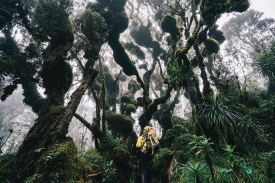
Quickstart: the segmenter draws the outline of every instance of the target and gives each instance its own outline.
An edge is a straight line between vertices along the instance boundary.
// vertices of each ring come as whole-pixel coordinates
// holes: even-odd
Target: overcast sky
[[[275,0],[251,0],[251,6],[250,8],[263,12],[264,12],[264,13],[263,17],[272,18],[274,18],[275,20],[275,9],[274,11],[275,4]]]
[[[257,10],[261,12],[264,12],[263,18],[274,18],[275,20],[275,8],[274,10],[275,4],[275,0],[250,0],[251,4],[250,8],[248,9],[253,9]],[[228,14],[223,14],[223,16],[217,21],[218,25],[222,26],[222,24],[229,20],[232,15],[234,14],[230,13]]]

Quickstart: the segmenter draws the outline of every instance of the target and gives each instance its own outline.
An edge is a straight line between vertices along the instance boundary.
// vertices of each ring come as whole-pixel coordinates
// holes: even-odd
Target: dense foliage
[[[249,0],[151,0],[145,1],[107,0],[85,1],[69,0],[2,0],[0,4],[0,86],[1,101],[5,102],[12,98],[18,88],[22,88],[23,101],[26,106],[19,114],[26,114],[30,108],[36,115],[35,122],[27,117],[24,121],[16,117],[23,124],[29,119],[29,130],[22,143],[15,138],[16,131],[6,127],[15,110],[10,107],[11,111],[0,111],[0,128],[6,132],[0,135],[0,146],[4,154],[0,158],[0,182],[112,182],[140,182],[138,159],[141,155],[136,147],[137,135],[146,125],[154,125],[160,138],[160,148],[149,163],[147,182],[275,182],[274,134],[275,126],[275,66],[274,32],[275,22],[272,18],[262,18],[262,13],[248,9],[250,5]],[[217,21],[224,13],[237,13],[220,30]],[[83,133],[79,140],[69,128],[79,122]],[[93,141],[93,145],[85,145],[87,138]],[[224,43],[225,57],[220,53]],[[13,143],[18,145],[11,146],[16,148],[8,148]]]

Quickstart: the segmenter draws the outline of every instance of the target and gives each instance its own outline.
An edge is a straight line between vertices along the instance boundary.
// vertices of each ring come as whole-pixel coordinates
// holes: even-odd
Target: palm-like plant
[[[180,168],[180,169],[182,172],[182,174],[180,180],[181,183],[204,183],[211,182],[211,175],[209,170],[206,164],[202,162],[188,162],[187,164],[183,164]]]
[[[228,99],[222,98],[222,95],[218,92],[212,92],[214,93],[210,93],[208,97],[206,98],[204,103],[199,105],[198,108],[199,119],[206,128],[210,128],[215,124],[220,127],[222,126],[224,127],[230,125],[230,126],[235,125],[237,121],[241,119],[241,114],[234,110],[237,107],[230,105],[226,105],[225,102]]]
[[[236,133],[237,133],[239,137],[251,139],[252,138],[260,139],[264,134],[263,126],[258,123],[250,116],[245,116],[244,115],[243,120],[239,121],[236,126]]]

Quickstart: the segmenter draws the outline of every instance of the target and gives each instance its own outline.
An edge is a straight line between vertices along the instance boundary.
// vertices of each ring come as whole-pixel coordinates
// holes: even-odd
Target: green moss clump
[[[121,43],[117,40],[116,39],[112,39],[112,35],[109,35],[108,42],[110,46],[113,50],[113,55],[116,62],[118,64],[123,68],[123,71],[127,76],[138,75],[138,72],[135,66],[132,62],[125,50]]]
[[[125,95],[121,96],[121,102],[128,103],[130,102],[131,98],[129,96]]]
[[[156,152],[152,160],[152,171],[157,173],[157,174],[162,177],[159,178],[164,179],[167,174],[167,170],[169,166],[172,159],[172,154],[168,148],[162,148],[157,152]]]
[[[136,108],[135,105],[131,104],[127,104],[126,107],[126,111],[128,114],[134,112],[136,112]]]
[[[244,12],[249,8],[250,4],[248,0],[230,0],[230,7],[229,7],[227,12],[233,12],[233,11],[242,13],[243,12]]]
[[[172,129],[167,130],[166,134],[165,135],[165,139],[170,141],[171,143],[177,136],[181,136],[180,135],[188,132],[187,131],[182,125],[176,125],[171,128]]]
[[[198,39],[199,43],[200,43],[204,42],[207,38],[207,32],[208,31],[205,30],[201,31],[198,35]]]
[[[111,10],[116,11],[116,12],[120,12],[124,10],[124,7],[126,3],[126,0],[112,0],[108,7],[110,11]]]
[[[82,179],[84,174],[88,173],[86,168],[86,171],[85,168],[84,163],[80,161],[80,160],[77,156],[77,149],[72,139],[68,137],[66,139],[55,145],[45,152],[43,154],[41,157],[37,166],[37,173],[41,175],[36,181],[44,181],[46,180],[50,182],[52,181],[55,182],[71,182]],[[38,167],[43,167],[43,169]]]
[[[218,52],[220,49],[220,47],[218,41],[212,38],[207,38],[209,39],[206,39],[204,43],[205,47],[209,53],[209,54],[218,53]]]
[[[71,65],[64,61],[65,60],[59,59],[61,60],[57,60],[53,63],[47,62],[44,63],[42,67],[41,76],[43,80],[43,85],[45,86],[46,90],[45,89],[45,94],[50,95],[54,92],[59,91],[67,92],[70,87],[71,86],[73,77]]]
[[[213,27],[214,28],[209,29],[208,37],[209,35],[209,37],[214,39],[218,41],[220,45],[221,44],[225,41],[225,37],[222,31],[216,29],[219,27],[217,25]]]
[[[106,120],[109,126],[109,130],[110,128],[113,132],[118,133],[125,137],[130,136],[133,130],[133,121],[128,116],[124,115],[117,114],[110,110],[106,110]]]
[[[119,34],[125,31],[128,27],[129,20],[127,15],[123,10],[122,12],[118,14],[116,22],[115,22],[113,30],[118,34]]]
[[[35,101],[32,106],[32,110],[36,113],[39,113],[40,110],[44,104],[45,104],[46,100],[45,98],[39,98],[36,100]]]
[[[32,106],[35,101],[39,98],[41,98],[40,94],[38,92],[37,87],[35,83],[23,83],[22,86],[24,90],[23,95],[25,98],[23,100],[24,103],[28,105]]]
[[[176,26],[176,19],[173,17],[169,15],[165,15],[167,16],[164,16],[161,22],[161,29],[165,32],[170,33],[171,37],[171,39],[177,42],[181,36],[181,34],[179,30]]]
[[[115,82],[116,79],[114,77],[111,73],[105,73],[105,86],[108,93],[113,93],[115,88],[116,83]]]
[[[165,15],[167,16],[164,16],[161,22],[161,29],[165,32],[169,33],[173,32],[173,30],[176,26],[176,19],[173,17],[169,15]]]
[[[133,99],[131,99],[129,103],[135,105],[133,106],[137,106],[137,100]]]

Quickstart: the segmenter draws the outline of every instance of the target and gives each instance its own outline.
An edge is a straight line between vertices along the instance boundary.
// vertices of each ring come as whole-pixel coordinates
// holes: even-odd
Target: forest
[[[250,8],[251,1],[247,0],[59,0],[1,0],[0,7],[0,183],[138,183],[143,182],[140,172],[140,149],[136,147],[138,137],[145,126],[152,126],[156,131],[159,141],[159,149],[155,151],[149,163],[145,183],[275,183],[275,19],[264,17],[262,12]],[[227,16],[229,20],[222,24],[217,23],[222,16]]]

